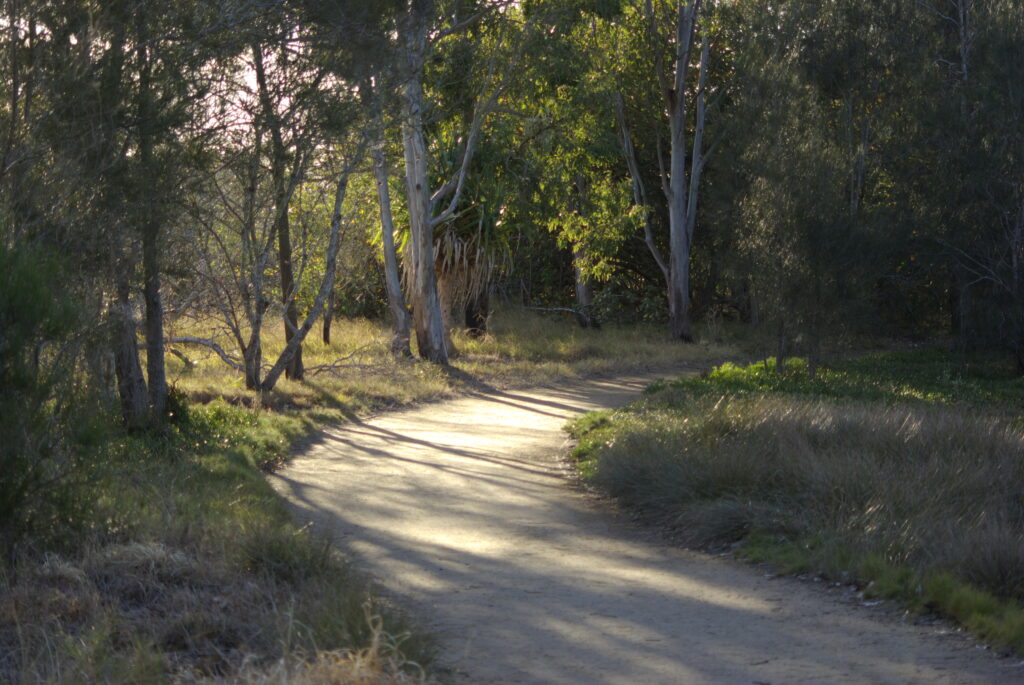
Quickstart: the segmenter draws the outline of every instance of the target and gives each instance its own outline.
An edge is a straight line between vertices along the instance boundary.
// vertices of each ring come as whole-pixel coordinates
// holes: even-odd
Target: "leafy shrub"
[[[72,301],[58,291],[59,273],[55,262],[36,252],[0,247],[0,410],[0,550],[10,555],[19,541],[30,532],[57,534],[76,518],[72,499],[67,495],[66,480],[73,458],[65,446],[65,403],[59,393],[70,372],[56,346],[69,333],[75,320]]]

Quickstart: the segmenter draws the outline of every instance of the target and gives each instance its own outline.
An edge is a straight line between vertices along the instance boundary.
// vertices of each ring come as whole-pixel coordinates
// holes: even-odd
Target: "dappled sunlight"
[[[595,408],[618,405],[638,392],[652,377],[569,384],[546,391],[475,390],[471,396],[333,428],[316,445],[271,480],[292,504],[300,520],[334,539],[377,579],[385,592],[429,619],[445,648],[445,666],[467,675],[472,682],[589,683],[683,682],[774,682],[781,673],[814,682],[907,682],[941,677],[941,664],[929,656],[929,643],[905,631],[887,639],[876,639],[877,627],[872,616],[853,612],[836,613],[828,601],[813,597],[794,600],[783,580],[773,580],[725,561],[678,550],[640,531],[606,509],[606,505],[573,490],[557,452],[566,441],[561,429],[567,417]]]

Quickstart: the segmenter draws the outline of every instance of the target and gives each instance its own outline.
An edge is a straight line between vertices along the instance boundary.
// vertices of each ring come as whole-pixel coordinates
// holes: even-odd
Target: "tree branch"
[[[169,345],[174,344],[194,344],[203,346],[208,348],[215,352],[224,362],[236,370],[244,371],[244,366],[235,358],[226,352],[222,347],[212,340],[189,336],[182,336],[165,339],[165,344]]]

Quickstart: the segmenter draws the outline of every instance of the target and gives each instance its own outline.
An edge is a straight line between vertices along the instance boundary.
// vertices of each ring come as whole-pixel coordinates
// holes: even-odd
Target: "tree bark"
[[[160,241],[162,209],[151,200],[142,221],[142,255],[144,283],[146,355],[150,414],[150,421],[156,425],[162,424],[165,416],[168,392],[165,363],[165,353],[160,268]],[[153,120],[152,65],[150,49],[144,42],[137,51],[141,64],[139,98],[139,152],[142,169],[146,170],[154,179],[159,176],[154,167],[153,155],[155,142],[150,128]],[[141,34],[144,39],[148,33],[143,9]]]
[[[290,236],[290,224],[287,205],[278,208],[277,218],[278,222],[277,232],[282,303],[284,310],[284,330],[286,346],[292,341],[298,328],[298,315],[295,297],[296,284],[294,276],[292,256],[292,248]],[[304,369],[301,343],[296,349],[286,369],[286,377],[293,380],[302,380],[304,376]],[[282,179],[281,186],[285,185]]]
[[[138,342],[130,295],[131,291],[127,274],[123,273],[119,275],[117,286],[117,300],[112,311],[115,338],[114,343],[115,370],[123,420],[129,428],[136,429],[145,425],[147,414],[147,389],[138,354]]]
[[[578,248],[574,251],[573,260],[577,309],[577,319],[581,328],[600,328],[593,314],[593,290],[591,284],[584,274],[581,266],[583,259],[583,253],[582,248]]]
[[[145,303],[145,327],[147,351],[147,371],[151,420],[156,424],[162,423],[166,410],[168,387],[166,376],[163,313],[159,262],[158,229],[150,227],[144,232],[143,239],[144,295]]]
[[[685,4],[680,1],[677,10],[675,33],[676,54],[673,87],[666,96],[669,107],[670,139],[670,158],[669,175],[665,186],[669,209],[670,236],[669,273],[669,328],[672,339],[692,342],[693,338],[689,301],[690,263],[693,227],[695,223],[695,201],[699,179],[687,179],[688,142],[687,137],[688,102],[686,96],[687,78],[701,0],[690,0]],[[699,169],[700,152],[694,145],[692,169]]]
[[[389,176],[385,148],[386,142],[378,103],[375,103],[374,140],[372,144],[372,155],[380,215],[387,298],[393,321],[393,335],[391,345],[392,354],[396,356],[411,357],[410,342],[410,333],[411,319],[401,287],[401,281],[394,236],[395,232],[389,185]]]
[[[331,331],[334,314],[334,310],[336,305],[336,294],[334,289],[332,288],[325,308],[323,321],[322,340],[324,345],[331,345]]]
[[[413,321],[420,357],[441,365],[447,365],[449,360],[435,274],[433,242],[432,205],[428,183],[427,152],[424,134],[424,96],[422,84],[423,65],[427,42],[427,17],[433,9],[433,2],[412,0],[412,6],[402,24],[407,71],[403,91],[403,112],[402,133],[406,173],[407,208],[409,215],[413,263],[412,296]]]

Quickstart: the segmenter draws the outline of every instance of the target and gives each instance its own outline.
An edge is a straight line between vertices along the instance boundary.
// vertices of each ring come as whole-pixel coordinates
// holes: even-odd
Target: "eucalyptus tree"
[[[467,180],[485,121],[497,105],[503,88],[504,78],[514,66],[514,61],[499,65],[496,55],[486,63],[483,81],[468,89],[473,115],[462,125],[462,134],[450,138],[457,141],[454,168],[435,187],[432,182],[431,164],[434,158],[427,143],[430,104],[425,86],[429,58],[451,37],[471,28],[490,27],[509,29],[513,3],[509,0],[439,3],[432,0],[409,0],[402,6],[398,19],[398,70],[401,80],[401,123],[405,168],[406,207],[410,226],[411,280],[410,295],[418,350],[421,357],[437,364],[448,364],[449,350],[436,277],[434,242],[435,229],[456,217],[466,188]]]
[[[245,46],[225,69],[220,86],[207,103],[211,126],[217,131],[220,165],[208,178],[208,190],[197,198],[195,215],[207,228],[196,246],[201,275],[216,295],[217,309],[240,353],[240,358],[227,354],[211,340],[189,340],[214,347],[224,360],[244,373],[247,388],[268,392],[284,372],[297,380],[302,378],[301,348],[306,336],[330,301],[336,277],[341,232],[345,224],[343,207],[351,175],[364,157],[367,135],[360,106],[357,70],[351,65],[364,59],[358,40],[344,47],[334,34],[342,23],[363,15],[357,5],[350,15],[341,3],[302,6],[260,17],[240,34]],[[276,292],[268,281],[276,261],[281,281],[277,294],[286,328],[285,347],[272,364],[264,365],[263,326]],[[323,274],[313,274],[309,268],[312,231],[324,236]],[[303,316],[296,301],[304,282],[318,276],[310,304]],[[306,230],[310,217],[299,216],[298,196],[315,199],[314,205],[300,208],[328,225]],[[300,259],[296,262],[293,223],[297,220],[303,228],[298,235]]]
[[[636,44],[635,49],[648,72],[643,80],[662,102],[656,107],[646,104],[636,109],[648,111],[650,117],[639,124],[641,128],[658,127],[656,156],[658,163],[658,181],[667,207],[669,234],[667,256],[659,253],[652,238],[647,242],[666,279],[669,310],[669,328],[672,339],[692,341],[693,337],[690,309],[691,260],[702,177],[709,153],[704,141],[708,107],[708,75],[711,56],[711,18],[714,8],[712,0],[645,0],[631,6],[626,15],[625,30],[632,33]],[[638,125],[629,121],[628,108],[620,105],[618,114],[624,147],[638,202],[643,203],[648,197],[643,185],[632,139],[633,131]],[[667,127],[668,161],[664,159],[661,127]],[[692,73],[695,56],[697,60],[696,79]]]
[[[362,89],[364,96],[364,105],[368,107],[371,119],[371,154],[378,205],[382,253],[385,271],[386,294],[392,318],[393,331],[391,353],[400,357],[411,357],[410,341],[412,321],[402,286],[396,242],[396,230],[390,184],[390,166],[387,153],[387,127],[384,121],[386,94],[378,76],[376,83],[364,82]]]
[[[525,199],[531,209],[521,221],[546,227],[570,255],[577,317],[581,327],[597,326],[593,284],[610,279],[622,265],[622,249],[634,234],[639,210],[630,207],[629,178],[622,166],[614,114],[615,79],[611,77],[607,55],[615,24],[622,16],[618,3],[596,2],[552,3],[535,9],[543,28],[530,46],[530,58],[518,86],[517,108],[518,152],[532,180],[532,193]]]

